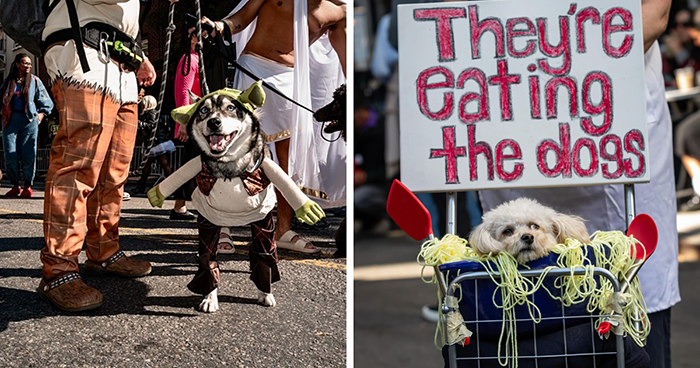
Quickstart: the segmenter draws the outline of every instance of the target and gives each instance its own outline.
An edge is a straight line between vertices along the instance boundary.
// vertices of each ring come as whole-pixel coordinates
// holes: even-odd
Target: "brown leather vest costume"
[[[249,196],[253,196],[261,192],[270,185],[271,182],[262,169],[262,161],[264,160],[264,156],[263,156],[253,172],[245,172],[239,176]],[[203,161],[202,163],[202,169],[196,177],[197,186],[202,194],[208,197],[217,179]]]

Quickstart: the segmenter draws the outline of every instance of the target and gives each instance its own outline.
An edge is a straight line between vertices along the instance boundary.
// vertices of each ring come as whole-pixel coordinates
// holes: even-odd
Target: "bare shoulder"
[[[327,0],[327,2],[332,3],[335,9],[334,13],[338,16],[338,21],[342,20],[346,18],[346,7],[347,7],[346,3],[340,0]]]
[[[243,7],[249,7],[253,9],[257,12],[260,8],[271,2],[267,0],[249,0],[247,4]]]
[[[317,7],[314,12],[318,17],[323,19],[323,23],[330,26],[341,22],[346,19],[346,6],[345,2],[338,0],[309,0],[309,4],[311,9],[311,3],[315,3]]]

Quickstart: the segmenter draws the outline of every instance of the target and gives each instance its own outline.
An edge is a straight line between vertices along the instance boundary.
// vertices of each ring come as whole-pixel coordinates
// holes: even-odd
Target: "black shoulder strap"
[[[78,17],[77,12],[75,5],[74,0],[66,0],[71,27],[73,38],[75,42],[78,55],[81,66],[84,73],[86,73],[90,70],[86,55],[83,44],[82,36]],[[54,7],[59,0],[54,0],[54,2],[50,8]]]
[[[46,16],[48,17],[48,16],[53,10],[57,5],[60,0],[54,0],[49,3],[48,7],[45,12]]]

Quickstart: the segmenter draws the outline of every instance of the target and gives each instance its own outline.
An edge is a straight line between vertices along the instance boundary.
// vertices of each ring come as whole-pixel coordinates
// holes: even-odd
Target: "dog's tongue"
[[[222,151],[225,147],[226,142],[225,137],[226,136],[220,135],[214,135],[210,136],[210,148],[214,151]]]

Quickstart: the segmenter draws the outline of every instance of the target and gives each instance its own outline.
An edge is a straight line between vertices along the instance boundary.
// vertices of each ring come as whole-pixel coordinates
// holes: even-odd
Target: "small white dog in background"
[[[482,215],[483,222],[474,229],[469,237],[469,244],[480,254],[507,252],[514,256],[520,264],[547,256],[556,244],[563,243],[566,238],[576,239],[585,244],[591,241],[582,218],[577,216],[562,214],[529,198],[520,198],[503,204]]]

